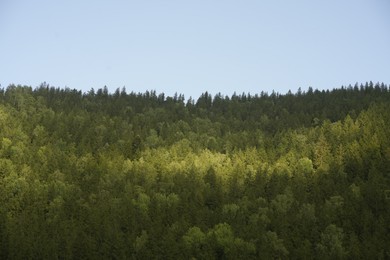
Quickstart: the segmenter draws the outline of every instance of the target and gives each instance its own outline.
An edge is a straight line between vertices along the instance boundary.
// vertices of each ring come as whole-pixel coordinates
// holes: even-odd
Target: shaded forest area
[[[44,84],[36,88],[12,85],[0,91],[0,259],[299,259],[390,259],[390,91],[387,85],[370,83],[326,91],[309,90],[284,95],[263,93],[256,95],[243,94],[230,97],[205,93],[197,100],[185,100],[183,96],[166,97],[153,91],[144,93],[128,93],[123,89],[110,94],[106,88],[84,93],[76,90],[55,88]]]

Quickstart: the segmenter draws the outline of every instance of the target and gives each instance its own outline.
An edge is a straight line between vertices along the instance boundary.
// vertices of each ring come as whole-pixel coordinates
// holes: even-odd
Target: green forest
[[[106,87],[85,92],[74,89],[54,87],[44,83],[37,87],[13,85],[0,89],[0,259],[390,259],[390,90],[387,84],[368,82],[327,90],[306,89],[284,94],[261,92],[255,95],[244,93],[227,96],[205,92],[197,100],[178,94],[169,96],[153,91],[142,93],[129,92],[124,88],[111,93]]]

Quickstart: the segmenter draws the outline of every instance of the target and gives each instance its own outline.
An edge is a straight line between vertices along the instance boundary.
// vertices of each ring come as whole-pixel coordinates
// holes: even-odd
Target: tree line
[[[181,94],[171,97],[151,91],[143,93],[128,93],[123,87],[110,94],[106,87],[84,93],[78,90],[52,87],[45,83],[36,88],[12,85],[0,90],[0,259],[108,259],[190,259],[291,259],[314,258],[323,259],[390,258],[390,249],[390,92],[388,85],[370,82],[330,90],[309,90],[283,94],[274,93],[215,95],[205,92],[197,100],[187,99]]]

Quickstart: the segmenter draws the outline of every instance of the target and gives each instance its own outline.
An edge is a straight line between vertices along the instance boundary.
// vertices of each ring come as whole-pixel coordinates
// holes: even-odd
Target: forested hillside
[[[129,93],[124,89],[111,93],[105,88],[82,93],[76,90],[55,88],[44,84],[37,88],[12,85],[0,91],[0,259],[300,259],[390,259],[390,91],[387,85],[370,83],[326,91],[308,90],[282,95],[277,93],[235,94],[230,97],[205,93],[196,100],[186,100],[181,94],[170,97],[153,92]]]

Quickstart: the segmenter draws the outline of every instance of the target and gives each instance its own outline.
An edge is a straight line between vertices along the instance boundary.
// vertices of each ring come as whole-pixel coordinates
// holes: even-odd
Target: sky
[[[256,94],[262,91],[285,93],[289,90],[296,92],[299,88],[330,89],[368,81],[390,83],[390,2],[386,0],[329,0],[325,1],[307,0],[282,1],[278,0],[176,0],[141,0],[137,1],[101,0],[0,0],[0,83],[2,87],[15,84],[37,87],[44,81],[55,87],[77,89],[87,93],[92,87],[96,90],[105,86],[112,92],[119,88],[126,87],[127,92],[141,92],[152,90],[171,96],[176,92],[184,94],[185,98],[197,98],[204,92],[227,95],[246,93]]]

